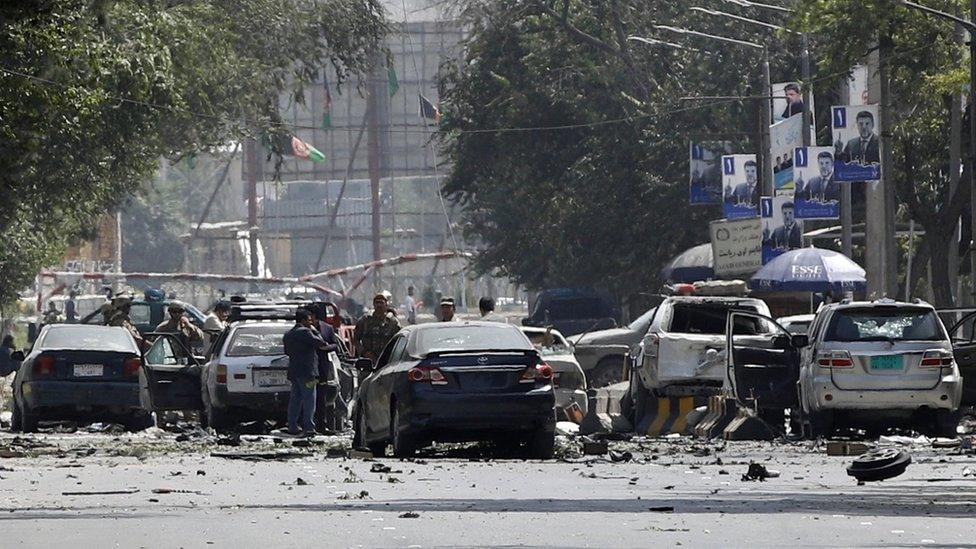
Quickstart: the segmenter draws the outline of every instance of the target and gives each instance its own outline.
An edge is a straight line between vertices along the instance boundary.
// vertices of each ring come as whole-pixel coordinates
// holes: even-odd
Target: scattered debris
[[[605,440],[596,440],[589,437],[583,437],[582,442],[583,455],[605,455],[608,451],[608,442]]]
[[[742,475],[742,481],[763,481],[767,478],[771,478],[770,473],[764,465],[757,463],[751,462],[746,473]]]
[[[910,455],[904,451],[891,448],[886,448],[872,451],[858,457],[847,469],[847,474],[855,478],[860,482],[879,481],[898,476],[904,473],[911,461]]]
[[[568,421],[561,421],[556,423],[556,433],[561,435],[568,436],[574,436],[579,434],[579,426],[577,423]]]
[[[382,463],[375,463],[370,467],[370,472],[375,473],[391,473],[391,467]]]
[[[281,461],[305,457],[310,455],[304,452],[282,451],[277,452],[211,452],[211,457],[218,457],[228,459],[233,459],[249,461]]]
[[[220,437],[216,440],[217,445],[226,446],[231,446],[236,447],[241,445],[241,435],[238,433],[230,433]]]
[[[957,448],[961,446],[963,442],[957,438],[948,439],[950,438],[937,438],[932,441],[932,446],[935,448]]]
[[[409,511],[399,515],[399,518],[419,518],[420,516],[421,515],[417,512],[413,511]]]
[[[869,449],[868,445],[860,442],[836,441],[828,441],[826,445],[826,451],[828,456],[857,456],[866,453]]]
[[[138,493],[139,489],[128,489],[124,490],[93,491],[65,491],[60,494],[64,496],[77,496],[100,495],[126,495]]]
[[[298,477],[295,482],[295,485],[300,486],[306,486],[310,484],[302,478]]]
[[[152,490],[152,493],[157,494],[182,494],[205,495],[210,495],[200,491],[194,490],[175,489],[165,488],[156,488]]]
[[[87,426],[85,430],[89,432],[96,433],[119,434],[125,433],[126,429],[123,425],[115,423],[93,423]]]
[[[609,453],[610,460],[613,462],[628,462],[632,460],[633,456],[631,452],[627,451],[622,451],[611,450]]]
[[[671,506],[656,506],[654,507],[650,507],[649,506],[648,511],[655,512],[673,512],[675,507]]]

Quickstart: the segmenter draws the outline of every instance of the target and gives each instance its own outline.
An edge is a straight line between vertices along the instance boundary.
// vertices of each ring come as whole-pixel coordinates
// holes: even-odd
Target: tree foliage
[[[476,264],[481,271],[498,271],[531,288],[564,285],[592,285],[606,288],[621,296],[651,291],[659,284],[658,271],[677,252],[708,240],[708,220],[721,217],[718,207],[688,206],[688,144],[690,139],[729,139],[739,152],[753,152],[757,118],[754,101],[686,101],[682,97],[745,95],[749,89],[759,91],[759,54],[754,50],[715,41],[677,36],[654,25],[670,25],[770,44],[775,78],[796,79],[798,40],[760,27],[744,27],[698,13],[666,0],[501,0],[494,2],[465,2],[462,11],[471,31],[461,61],[446,66],[441,81],[443,145],[453,167],[443,190],[461,205],[467,234],[485,244]],[[685,45],[685,49],[643,43],[627,38],[633,35]],[[728,4],[715,0],[701,5],[725,8]]]
[[[953,299],[947,260],[949,247],[953,245],[960,215],[969,209],[970,187],[966,182],[971,164],[968,154],[968,124],[963,124],[963,159],[967,161],[963,182],[951,193],[950,146],[950,111],[952,102],[961,96],[968,76],[964,63],[964,46],[959,31],[953,23],[906,7],[894,0],[820,0],[798,4],[797,24],[812,32],[821,71],[828,74],[845,74],[855,63],[863,63],[868,52],[877,51],[890,76],[889,111],[882,136],[892,152],[892,165],[886,166],[895,184],[899,203],[903,205],[902,219],[912,218],[926,230],[913,272],[924,272],[924,264],[931,259],[932,284],[936,300],[941,305],[951,304]],[[925,1],[927,6],[957,15],[966,14],[967,3],[960,0]]]
[[[0,74],[0,273],[0,301],[9,300],[43,266],[55,261],[68,242],[85,235],[98,215],[113,208],[151,174],[160,155],[175,158],[264,131],[277,131],[279,95],[290,90],[300,99],[304,88],[328,62],[334,66],[341,80],[366,74],[387,28],[378,0],[38,0],[4,3],[0,10],[0,51],[5,52]]]

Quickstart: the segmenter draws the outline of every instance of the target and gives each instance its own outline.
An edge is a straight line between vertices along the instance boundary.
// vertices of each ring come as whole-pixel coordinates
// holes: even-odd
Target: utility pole
[[[381,222],[380,199],[380,156],[378,118],[378,68],[374,68],[371,73],[369,85],[367,92],[367,104],[366,108],[367,122],[368,170],[370,181],[372,213],[372,255],[374,261],[382,259],[381,250]],[[379,275],[374,273],[374,289],[379,289]]]
[[[770,132],[772,103],[771,92],[771,82],[768,50],[764,45],[762,49],[762,66],[763,92],[759,95],[764,99],[760,99],[762,132],[761,156],[762,168],[763,196],[774,196],[775,192],[772,170],[772,161],[770,152],[771,144]]]
[[[260,167],[254,138],[247,138],[245,146],[245,162],[247,169],[248,215],[248,233],[250,264],[250,276],[259,276],[259,268],[257,248],[258,242],[257,199],[257,186],[258,172]]]

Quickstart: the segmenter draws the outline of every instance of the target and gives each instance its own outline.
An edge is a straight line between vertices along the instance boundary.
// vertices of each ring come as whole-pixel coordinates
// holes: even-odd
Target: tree
[[[968,75],[961,63],[963,47],[952,24],[904,7],[894,0],[820,0],[798,4],[797,23],[813,33],[822,73],[845,74],[868,53],[877,50],[890,75],[889,120],[883,120],[885,141],[892,151],[893,165],[885,167],[893,176],[899,201],[910,218],[921,224],[925,231],[913,270],[918,276],[927,262],[931,262],[932,286],[937,305],[953,304],[948,258],[960,217],[969,208],[970,186],[962,183],[952,192],[949,164],[950,111],[953,100],[960,96]],[[964,13],[965,3],[958,0],[942,0],[925,4],[952,13]],[[962,180],[967,181],[973,160],[963,153],[965,169]],[[969,139],[968,124],[963,126],[963,144]]]
[[[175,158],[264,132],[285,132],[278,122],[278,96],[289,90],[300,101],[303,87],[315,79],[325,63],[332,63],[341,81],[367,74],[387,27],[378,0],[37,0],[6,3],[0,9],[0,48],[5,54],[0,74],[0,243],[0,302],[12,299],[40,268],[56,260],[68,242],[84,236],[98,215],[114,208],[153,171],[160,156]]]
[[[466,234],[484,244],[474,264],[481,271],[496,271],[532,288],[565,285],[589,285],[607,288],[621,297],[655,290],[660,268],[677,252],[708,240],[708,220],[721,217],[719,209],[688,206],[688,139],[731,139],[740,153],[754,151],[756,105],[736,101],[684,102],[681,97],[743,95],[759,77],[756,52],[716,41],[677,39],[654,25],[671,25],[769,43],[776,76],[794,74],[798,39],[773,35],[768,29],[734,27],[665,0],[504,0],[465,3],[462,12],[471,31],[460,62],[446,66],[441,82],[443,146],[452,166],[443,191],[461,206]],[[627,38],[633,35],[685,44],[686,49],[648,45]]]

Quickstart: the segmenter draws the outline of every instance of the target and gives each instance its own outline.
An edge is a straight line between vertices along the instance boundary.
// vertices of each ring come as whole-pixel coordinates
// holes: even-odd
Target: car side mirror
[[[792,346],[798,349],[809,346],[809,336],[806,334],[797,334],[792,336]]]
[[[21,362],[25,359],[25,355],[23,351],[17,351],[11,352],[10,359],[11,361],[16,362]]]
[[[355,362],[355,368],[360,371],[365,371],[367,372],[373,370],[373,363],[371,359],[367,358],[358,358]]]

